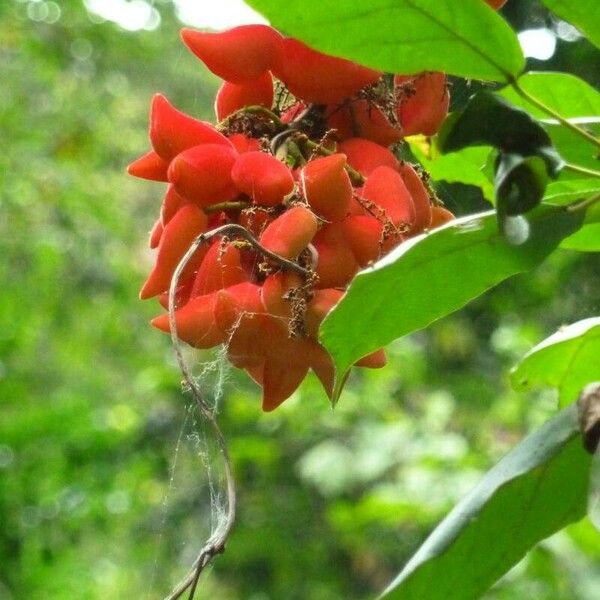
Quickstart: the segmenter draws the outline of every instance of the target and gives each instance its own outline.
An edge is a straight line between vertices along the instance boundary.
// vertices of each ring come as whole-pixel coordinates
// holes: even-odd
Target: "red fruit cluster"
[[[332,393],[334,373],[332,359],[318,341],[318,328],[360,268],[367,267],[406,238],[450,220],[453,214],[438,206],[418,170],[397,158],[388,146],[413,133],[434,134],[447,113],[448,99],[445,76],[438,73],[391,77],[343,59],[327,56],[264,25],[249,25],[218,33],[204,33],[183,29],[182,39],[212,72],[225,79],[216,96],[217,126],[195,119],[177,110],[161,95],[154,96],[150,117],[151,151],[129,165],[131,175],[168,183],[158,220],[150,235],[150,246],[157,249],[155,263],[139,295],[143,299],[155,297],[167,308],[168,292],[175,270],[199,235],[204,240],[181,271],[175,298],[175,318],[178,337],[196,349],[225,344],[231,364],[246,371],[263,389],[263,410],[272,410],[290,396],[312,368],[328,394]],[[357,362],[357,366],[376,368],[386,363],[381,349]],[[165,332],[170,332],[168,313],[161,314],[151,324]]]

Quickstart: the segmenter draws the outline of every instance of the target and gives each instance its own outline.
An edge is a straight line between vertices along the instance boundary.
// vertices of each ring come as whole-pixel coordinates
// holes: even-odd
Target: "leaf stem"
[[[587,210],[591,206],[600,202],[600,194],[597,194],[581,201],[570,204],[565,208],[569,212],[577,212],[583,210]]]
[[[600,171],[581,166],[576,164],[566,163],[563,167],[564,170],[566,170],[596,178],[600,178]]]
[[[595,146],[600,149],[600,139],[593,135],[587,131],[571,122],[553,109],[542,102],[521,87],[517,78],[512,76],[508,79],[509,83],[518,94],[527,101],[535,106],[539,109],[558,121],[562,125]]]

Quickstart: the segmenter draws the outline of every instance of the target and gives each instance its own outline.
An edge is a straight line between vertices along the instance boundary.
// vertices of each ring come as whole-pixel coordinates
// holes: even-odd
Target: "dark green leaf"
[[[531,434],[491,470],[478,485],[446,518],[433,532],[381,597],[402,600],[470,600],[480,597],[500,577],[519,561],[535,544],[572,522],[579,520],[586,514],[588,476],[591,458],[583,449],[578,429],[577,411],[574,406],[561,412],[537,431]]]
[[[498,158],[496,170],[496,204],[499,215],[504,216],[511,216],[523,214],[536,207],[541,201],[545,190],[547,179],[546,167],[544,161],[537,156],[525,157],[514,154],[501,153]]]
[[[600,115],[600,93],[583,80],[571,74],[556,72],[529,72],[520,77],[518,81],[521,88],[548,107],[566,118],[589,117]],[[543,111],[520,96],[512,87],[508,86],[498,93],[513,104],[522,108],[537,118],[545,119],[549,117],[547,112]]]
[[[524,390],[540,386],[556,387],[559,392],[559,401],[563,406],[576,400],[580,392],[585,385],[600,378],[600,318],[589,318],[563,328],[531,350],[513,370],[511,374],[511,381],[515,388]]]
[[[524,66],[524,59],[516,35],[503,19],[480,0],[462,0],[458,2],[441,2],[437,0],[377,0],[359,4],[354,0],[307,0],[300,2],[282,2],[278,0],[248,0],[249,4],[266,16],[274,26],[287,34],[300,38],[310,45],[326,53],[345,57],[366,65],[389,72],[409,74],[426,70],[443,71],[453,75],[485,80],[506,81],[520,73]]]
[[[494,211],[459,219],[446,226],[407,241],[385,258],[356,276],[343,299],[327,317],[321,328],[321,340],[333,356],[337,371],[337,394],[345,374],[354,362],[371,352],[397,338],[425,327],[437,319],[459,309],[471,300],[510,276],[534,268],[566,237],[580,226],[583,214],[570,213],[558,208],[540,207],[528,215],[529,235],[521,246],[509,245],[498,230]]]
[[[531,117],[527,112],[512,105],[502,97],[487,91],[481,91],[472,96],[463,110],[446,121],[438,136],[440,151],[451,152],[469,146],[492,146],[506,153],[524,156],[538,156],[544,160],[550,174],[555,175],[563,165],[563,161],[553,147],[550,137],[541,124]]]
[[[573,24],[585,34],[591,42],[600,48],[600,3],[596,0],[542,0],[543,3],[553,12],[564,20]]]

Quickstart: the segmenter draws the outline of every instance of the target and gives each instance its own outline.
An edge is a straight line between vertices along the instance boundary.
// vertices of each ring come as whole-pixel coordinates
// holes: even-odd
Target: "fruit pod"
[[[238,192],[231,178],[231,170],[238,155],[233,147],[217,144],[204,144],[189,149],[177,155],[170,164],[168,173],[169,179],[179,194],[189,201],[204,207],[217,203],[231,200],[237,196]]]
[[[193,298],[181,308],[175,311],[175,321],[178,338],[193,347],[200,349],[207,349],[227,341],[228,335],[228,328],[236,319],[236,306],[230,295],[222,290],[210,294]],[[152,320],[151,324],[158,329],[166,333],[170,333],[169,314],[163,314]]]
[[[397,142],[402,138],[402,132],[392,124],[378,107],[364,99],[359,99],[346,104],[330,106],[327,112],[327,128],[336,130],[336,138],[341,141],[354,137],[364,138],[383,146],[388,146]]]
[[[383,223],[374,217],[365,215],[351,215],[344,220],[342,225],[345,238],[356,260],[361,268],[378,259],[382,253],[382,247]]]
[[[218,239],[212,243],[202,261],[195,278],[191,293],[191,297],[203,295],[244,282],[248,278],[242,266],[240,251],[231,243],[224,244]]]
[[[269,71],[267,71],[256,79],[242,84],[235,84],[227,81],[222,84],[217,93],[215,103],[215,110],[216,116],[219,121],[227,117],[233,113],[247,106],[253,106],[257,105],[271,108],[274,94],[272,77]]]
[[[147,299],[168,290],[172,276],[177,266],[197,236],[206,230],[208,218],[196,205],[190,204],[182,207],[164,228],[158,247],[156,262],[140,293],[140,299]],[[183,282],[192,275],[199,265],[206,250],[199,248],[182,273],[180,279]]]
[[[140,178],[155,181],[164,182],[168,182],[168,173],[169,163],[165,161],[154,151],[150,151],[132,162],[128,165],[127,170],[128,174]]]
[[[311,161],[302,169],[300,177],[301,188],[304,196],[314,212],[327,221],[340,221],[348,214],[353,192],[351,181],[345,169],[346,165],[346,156],[342,154],[333,154],[333,155],[317,158]]]
[[[382,166],[386,166],[397,170],[399,166],[399,161],[390,150],[379,145],[371,141],[361,138],[352,138],[343,142],[338,145],[338,152],[345,154],[348,162],[352,167],[366,177],[376,168]]]
[[[174,108],[162,94],[156,94],[153,98],[150,117],[150,129],[149,134],[152,145],[156,153],[168,162],[178,154],[192,147],[204,144],[222,144],[229,147],[232,143],[213,126],[209,123],[197,120]]]
[[[272,252],[289,260],[295,259],[309,244],[317,232],[318,224],[317,219],[313,212],[304,206],[297,206],[288,210],[278,217],[267,226],[260,238],[261,245]]]
[[[450,211],[444,207],[435,205],[431,207],[431,220],[429,228],[432,229],[439,227],[455,219],[455,215]]]
[[[295,272],[285,271],[280,271],[266,278],[261,288],[261,296],[262,302],[267,312],[278,317],[289,319],[292,317],[292,302],[288,295],[290,291],[296,288],[300,288],[304,282],[301,276]]]
[[[309,336],[315,340],[318,340],[318,330],[322,322],[327,315],[340,300],[345,293],[341,290],[331,288],[315,290],[313,298],[308,305],[306,313],[306,323]]]
[[[319,278],[316,287],[319,289],[326,288],[345,287],[358,271],[359,266],[346,240],[341,223],[332,223],[320,229],[313,241],[314,246],[318,254],[318,259],[316,272]]]
[[[362,191],[362,196],[377,206],[384,213],[384,217],[401,230],[410,229],[416,220],[415,208],[412,197],[400,174],[395,169],[385,166],[375,168],[367,179]]]
[[[160,211],[160,218],[163,226],[167,224],[182,206],[186,204],[186,200],[179,195],[171,183],[167,189]]]
[[[277,31],[266,25],[253,24],[239,26],[219,33],[200,32],[185,28],[181,32],[182,39],[188,48],[206,65],[208,69],[221,78],[232,83],[242,84],[256,79],[280,61],[282,37]]]
[[[326,55],[312,49],[298,40],[291,38],[285,38],[282,43],[282,50],[279,62],[272,68],[273,72],[286,86],[292,94],[301,100],[321,104],[331,104],[340,103],[366,86],[373,83],[380,77],[382,73],[341,58]]]
[[[258,139],[250,137],[240,133],[236,133],[229,136],[228,138],[238,153],[242,154],[248,152],[255,151],[259,151],[261,147],[260,141]]]
[[[160,242],[164,228],[162,223],[159,218],[155,223],[150,233],[149,238],[149,248],[153,249],[157,248]]]
[[[406,186],[410,193],[415,210],[415,218],[410,233],[415,234],[420,232],[429,227],[431,220],[431,202],[428,191],[420,176],[417,173],[413,166],[408,163],[402,163],[398,169]]]
[[[231,173],[232,180],[239,191],[251,197],[256,204],[267,206],[275,206],[282,203],[284,197],[293,190],[294,184],[292,175],[288,167],[272,155],[259,151],[240,154],[234,164]]]
[[[403,135],[408,136],[419,134],[430,136],[436,133],[447,115],[449,106],[449,96],[446,77],[443,73],[434,72],[420,74],[415,77],[396,75],[394,79],[395,86],[400,89],[400,97],[397,107],[397,116],[401,126]],[[402,92],[404,86],[406,91]]]

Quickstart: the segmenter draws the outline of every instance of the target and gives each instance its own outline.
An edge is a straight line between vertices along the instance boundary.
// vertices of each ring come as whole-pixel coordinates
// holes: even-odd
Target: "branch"
[[[178,600],[189,590],[189,600],[193,600],[200,575],[215,555],[223,553],[227,541],[235,520],[237,498],[233,471],[226,441],[216,419],[214,412],[211,407],[204,399],[201,391],[182,352],[180,339],[177,334],[175,312],[176,292],[181,274],[199,247],[214,237],[223,234],[234,234],[243,238],[267,257],[285,269],[296,271],[305,277],[309,276],[310,272],[294,262],[284,258],[264,248],[248,230],[239,224],[226,224],[199,235],[194,241],[177,266],[171,279],[168,298],[168,309],[171,337],[178,365],[183,376],[184,383],[189,389],[201,415],[208,423],[213,432],[223,460],[227,485],[227,500],[228,510],[224,524],[216,529],[205,543],[195,560],[192,568],[164,600]]]

